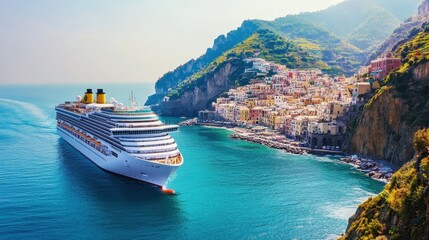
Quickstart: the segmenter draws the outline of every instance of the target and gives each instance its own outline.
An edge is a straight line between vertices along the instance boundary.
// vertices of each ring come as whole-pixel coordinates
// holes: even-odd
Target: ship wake
[[[1,108],[5,109],[5,108],[12,112],[17,117],[12,121],[7,121],[11,125],[17,125],[26,124],[24,125],[35,127],[39,129],[46,130],[54,130],[55,122],[51,119],[44,113],[42,109],[41,109],[35,105],[30,103],[17,100],[11,99],[0,98],[0,104]]]

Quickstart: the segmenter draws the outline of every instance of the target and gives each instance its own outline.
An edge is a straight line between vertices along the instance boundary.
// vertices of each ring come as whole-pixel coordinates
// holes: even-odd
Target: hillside
[[[402,19],[413,14],[420,0],[396,0],[392,1],[380,0],[346,0],[346,1],[322,11],[288,16],[274,21],[251,20],[243,22],[242,26],[226,35],[219,36],[215,41],[213,47],[208,49],[205,54],[195,60],[193,59],[161,77],[157,82],[155,87],[156,93],[149,98],[145,105],[152,105],[160,103],[170,88],[174,88],[187,78],[207,67],[216,59],[246,39],[260,29],[267,29],[281,36],[288,38],[305,49],[321,56],[322,61],[328,64],[327,73],[334,74],[343,74],[352,75],[366,59],[365,52],[369,46],[376,42],[380,42],[397,27]],[[383,22],[373,23],[380,20],[373,16],[384,16]],[[377,24],[382,24],[382,28],[376,28]]]
[[[403,64],[400,69],[391,73],[382,84],[383,86],[370,101],[366,105],[362,114],[351,128],[350,135],[349,146],[346,146],[350,152],[357,152],[363,155],[377,157],[389,160],[394,164],[400,166],[409,160],[414,154],[412,147],[412,138],[416,130],[420,128],[429,126],[429,25],[425,24],[417,33],[413,33],[409,36],[407,41],[397,47],[396,54],[403,58]]]
[[[207,49],[205,54],[196,59],[192,59],[186,63],[176,68],[176,69],[165,74],[156,82],[155,87],[156,93],[147,99],[146,105],[158,104],[168,92],[168,89],[177,87],[176,86],[188,77],[206,67],[213,61],[227,51],[233,48],[234,46],[243,41],[253,34],[258,28],[257,24],[251,21],[244,21],[242,25],[237,29],[230,32],[226,35],[221,35],[215,39],[212,48]]]
[[[245,58],[254,57],[256,52],[258,52],[258,57],[271,61],[285,65],[291,68],[306,68],[319,67],[330,71],[330,69],[327,64],[321,61],[321,56],[305,50],[295,43],[291,41],[279,36],[268,30],[259,30],[253,34],[247,39],[222,55],[205,68],[191,76],[181,83],[167,95],[171,100],[175,100],[182,94],[184,89],[188,89],[197,86],[203,77],[215,71],[222,64],[233,59],[239,59],[244,60]],[[241,84],[237,83],[237,85],[245,85]]]
[[[404,42],[411,33],[417,33],[422,24],[429,21],[429,1],[425,0],[418,8],[418,14],[405,20],[389,37],[385,39],[385,41],[377,46],[374,50],[370,52],[367,64],[369,64],[371,60],[373,60],[381,55],[389,52],[400,44]]]
[[[372,49],[375,45],[380,43],[391,34],[393,30],[399,26],[401,22],[415,14],[418,7],[422,0],[363,0],[359,1],[353,0],[348,0],[322,11],[286,16],[287,17],[277,19],[271,23],[281,29],[281,26],[295,22],[310,24],[329,32],[334,36],[353,45],[361,50],[366,52]]]
[[[391,181],[379,195],[369,199],[360,205],[354,216],[350,218],[346,233],[341,239],[402,239],[425,240],[429,239],[429,129],[417,131],[414,138],[414,148],[417,153],[413,160],[407,164],[394,174]]]
[[[385,10],[381,9],[377,9],[377,10],[366,13],[367,15],[362,23],[360,23],[354,31],[348,35],[347,40],[352,44],[356,46],[365,51],[369,51],[379,44],[383,40],[389,35],[391,34],[392,30],[398,26],[399,22],[391,13]]]
[[[189,77],[178,85],[177,87],[169,91],[168,96],[170,101],[161,103],[161,111],[166,115],[193,116],[200,110],[206,109],[221,93],[227,91],[231,88],[247,84],[250,79],[243,75],[245,68],[248,67],[244,59],[255,56],[256,51],[258,57],[271,61],[285,65],[291,68],[320,68],[328,71],[332,71],[328,64],[322,61],[322,55],[305,49],[292,41],[284,38],[268,30],[259,30],[252,35],[247,39],[222,55],[205,68]]]
[[[340,74],[352,75],[365,59],[365,55],[363,51],[345,41],[340,39],[330,32],[313,24],[299,18],[292,17],[287,19],[289,20],[279,22],[277,21],[272,22],[258,21],[257,22],[260,26],[284,37],[293,40],[295,43],[308,50],[319,53],[323,61],[329,64],[332,69],[336,69],[336,71],[328,71],[326,72],[333,75]]]
[[[296,15],[288,16],[284,18],[277,19],[273,24],[280,25],[298,21],[312,24],[326,30],[340,39],[348,42],[363,51],[367,51],[375,44],[385,39],[403,21],[402,17],[405,13],[406,17],[412,16],[417,8],[419,1],[414,0],[412,1],[398,0],[396,4],[402,7],[402,11],[391,11],[388,7],[393,3],[389,3],[377,0],[370,0],[356,1],[348,0],[322,11],[313,13],[307,13]]]

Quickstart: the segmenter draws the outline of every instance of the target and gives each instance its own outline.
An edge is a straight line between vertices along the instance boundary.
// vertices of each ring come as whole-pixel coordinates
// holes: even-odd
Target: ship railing
[[[169,152],[174,151],[178,149],[177,147],[173,148],[165,149],[159,150],[161,149],[155,150],[129,150],[126,152],[133,153],[142,154],[147,153],[145,154],[152,153],[158,153]]]
[[[105,152],[105,146],[100,143],[97,139],[90,136],[80,131],[79,131],[72,127],[60,122],[58,122],[58,126],[79,139],[89,145],[93,148],[97,150],[107,156],[108,154],[106,150]]]
[[[157,158],[158,159],[147,159],[147,160],[163,164],[172,165],[178,165],[182,163],[182,158],[181,154],[171,157],[169,157],[161,159]]]

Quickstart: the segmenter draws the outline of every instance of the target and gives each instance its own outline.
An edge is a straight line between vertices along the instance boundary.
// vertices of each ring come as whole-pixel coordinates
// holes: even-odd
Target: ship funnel
[[[82,100],[82,103],[89,104],[94,102],[94,98],[93,94],[92,89],[87,89],[87,91],[86,91],[84,96]]]
[[[106,96],[104,92],[103,93],[103,89],[97,89],[97,103],[100,104],[105,104],[106,102]]]

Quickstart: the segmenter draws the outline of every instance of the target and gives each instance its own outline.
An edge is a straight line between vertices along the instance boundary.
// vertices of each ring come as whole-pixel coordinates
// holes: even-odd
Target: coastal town
[[[246,60],[252,67],[246,69],[244,74],[249,75],[252,79],[249,84],[232,89],[225,93],[212,104],[212,109],[200,111],[196,120],[191,120],[200,125],[225,126],[236,127],[236,131],[231,137],[263,144],[272,147],[282,149],[292,153],[341,154],[349,123],[362,108],[364,103],[380,88],[380,81],[401,64],[401,59],[387,54],[381,58],[372,61],[370,66],[362,67],[356,75],[348,78],[342,76],[332,77],[317,69],[300,70],[296,69],[289,69],[282,65],[267,61],[261,58],[250,58]],[[353,157],[342,159],[346,162],[354,165],[359,169],[378,179],[389,180],[393,171],[379,162]]]

